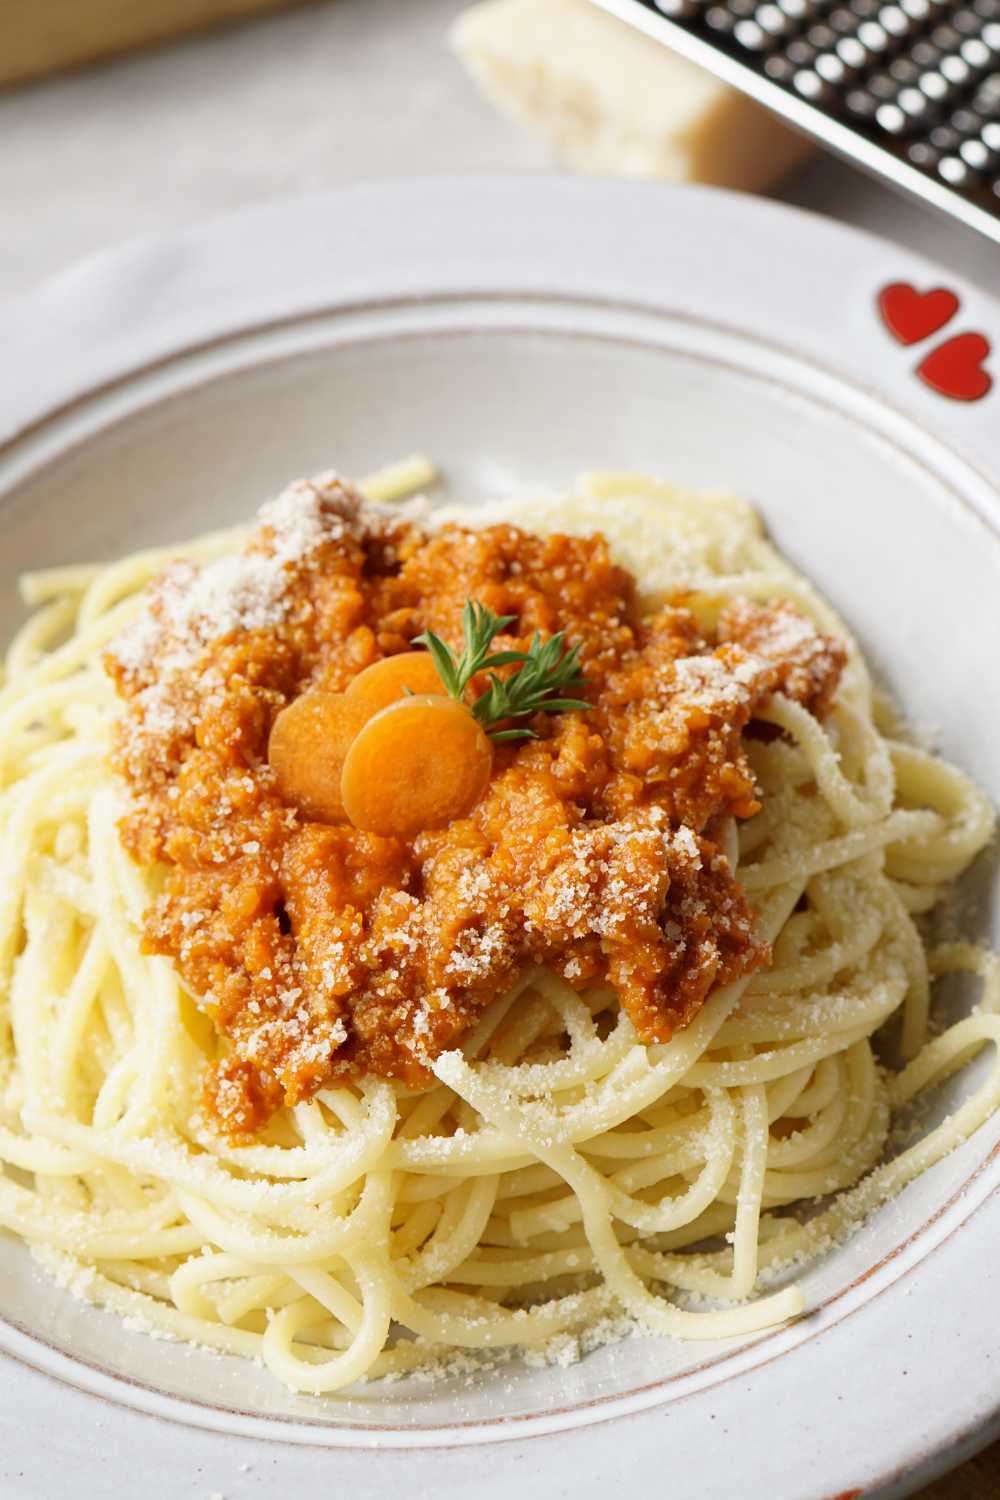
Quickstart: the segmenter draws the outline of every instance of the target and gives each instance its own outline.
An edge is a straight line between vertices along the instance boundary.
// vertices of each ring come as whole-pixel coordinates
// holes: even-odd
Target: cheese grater
[[[786,119],[792,125],[894,187],[922,199],[1000,243],[1000,0],[596,0],[602,7],[666,43]]]

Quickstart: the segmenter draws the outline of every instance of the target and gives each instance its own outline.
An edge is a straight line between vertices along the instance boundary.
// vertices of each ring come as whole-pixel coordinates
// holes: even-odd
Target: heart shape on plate
[[[948,289],[939,287],[921,293],[909,283],[901,282],[888,285],[879,293],[878,304],[883,322],[893,336],[904,345],[911,345],[939,331],[957,312],[960,304],[957,295]]]
[[[918,367],[916,372],[920,379],[937,392],[952,399],[966,401],[978,400],[988,393],[993,384],[992,377],[981,365],[991,350],[990,342],[980,333],[964,333],[953,337],[929,353]]]

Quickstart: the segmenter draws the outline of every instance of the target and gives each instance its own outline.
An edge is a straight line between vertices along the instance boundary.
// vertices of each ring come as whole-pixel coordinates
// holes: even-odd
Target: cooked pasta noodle
[[[0,1219],[76,1293],[165,1335],[264,1361],[276,1378],[298,1392],[331,1393],[363,1377],[406,1372],[457,1350],[544,1349],[547,1341],[614,1315],[683,1340],[746,1334],[797,1316],[804,1302],[794,1284],[758,1294],[762,1278],[818,1253],[972,1132],[1000,1104],[1000,970],[994,955],[960,942],[927,953],[916,923],[991,837],[993,811],[958,771],[886,732],[860,652],[832,612],[769,546],[750,507],[727,496],[694,496],[633,475],[591,475],[568,499],[507,506],[504,515],[536,530],[603,531],[651,605],[683,586],[698,617],[710,625],[729,599],[789,600],[823,629],[848,640],[849,662],[827,721],[777,693],[762,714],[781,734],[747,742],[764,808],[729,837],[729,853],[774,951],[770,967],[716,992],[669,1044],[643,1045],[610,988],[576,992],[548,971],[532,970],[483,1014],[463,1044],[434,1062],[437,1086],[419,1093],[377,1077],[332,1087],[278,1114],[252,1143],[234,1143],[213,1128],[200,1109],[202,1075],[219,1042],[166,959],[143,951],[140,929],[156,880],[127,857],[117,835],[122,793],[107,753],[117,702],[101,652],[142,607],[141,589],[170,555],[207,559],[232,549],[241,533],[218,533],[182,549],[143,552],[107,567],[59,568],[24,579],[24,598],[39,609],[9,648],[0,706]],[[885,1153],[893,1115],[990,1046],[990,1064],[975,1091],[941,1124],[889,1160]],[[973,1013],[929,1040],[928,1015],[933,978],[959,970],[981,987]],[[427,461],[413,460],[367,483],[382,500],[428,482]],[[882,1069],[872,1039],[898,1015],[904,1068]],[[809,1218],[781,1210],[821,1196],[827,1205]]]

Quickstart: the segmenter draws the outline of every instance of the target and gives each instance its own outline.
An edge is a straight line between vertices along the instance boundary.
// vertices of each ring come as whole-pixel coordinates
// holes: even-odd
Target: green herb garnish
[[[579,647],[565,648],[564,632],[560,631],[543,642],[537,631],[527,652],[512,650],[490,652],[493,639],[515,620],[515,616],[497,616],[479,602],[467,600],[463,613],[464,652],[458,659],[438,636],[428,630],[414,639],[414,644],[427,646],[449,695],[464,704],[467,684],[480,672],[487,671],[490,685],[474,702],[470,712],[494,741],[538,737],[527,727],[498,730],[490,727],[505,720],[528,717],[540,712],[550,713],[589,709],[588,701],[568,695],[586,686],[579,661]],[[504,679],[497,677],[495,668],[519,663],[519,670]]]

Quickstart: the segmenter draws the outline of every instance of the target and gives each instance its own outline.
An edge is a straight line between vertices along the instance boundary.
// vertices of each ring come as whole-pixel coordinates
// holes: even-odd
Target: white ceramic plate
[[[950,279],[899,250],[787,209],[726,194],[536,180],[389,184],[264,209],[85,265],[0,321],[6,385],[0,404],[0,627],[6,635],[18,615],[14,582],[22,567],[108,556],[240,518],[289,477],[333,465],[357,474],[421,446],[441,461],[453,496],[468,498],[562,484],[588,465],[645,468],[691,484],[731,486],[758,502],[777,541],[852,620],[888,686],[1000,802],[996,644],[1000,637],[1000,392],[975,371],[985,343],[1000,339],[1000,308],[970,289],[952,287],[961,306],[944,329],[906,347],[885,328],[875,301],[886,284],[910,282],[919,294]],[[1000,1119],[921,1179],[803,1279],[811,1314],[791,1328],[714,1347],[636,1338],[566,1369],[502,1371],[449,1385],[375,1387],[329,1402],[288,1396],[255,1366],[147,1338],[56,1291],[15,1244],[0,1237],[0,1476],[14,1495],[97,1500],[139,1493],[230,1499],[351,1489],[366,1496],[605,1497],[611,1484],[678,1500],[827,1500],[870,1491],[898,1495],[985,1441],[996,1418],[1000,1280]],[[970,923],[1000,934],[995,884],[987,858],[969,886]],[[888,313],[904,335],[945,304],[895,292]],[[929,351],[965,333],[928,371],[980,398],[960,401],[937,393],[913,372]]]

